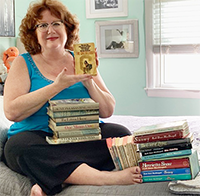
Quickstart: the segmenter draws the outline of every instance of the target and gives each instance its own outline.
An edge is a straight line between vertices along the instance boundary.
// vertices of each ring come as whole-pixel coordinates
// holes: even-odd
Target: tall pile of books
[[[143,178],[143,182],[169,181],[176,180],[187,180],[195,178],[199,171],[199,167],[198,156],[196,151],[192,149],[192,145],[193,135],[189,132],[189,128],[188,124],[186,120],[181,120],[183,121],[178,121],[142,127],[134,132],[134,142],[138,144],[138,148],[141,154],[141,160],[139,161],[139,165],[142,171]]]
[[[120,137],[108,138],[106,140],[107,146],[109,150],[110,154],[116,169],[119,170],[121,170],[138,165],[138,161],[140,157],[138,153],[137,152],[137,147],[135,143],[134,145],[133,139],[133,135],[129,135],[129,136]]]
[[[57,144],[75,142],[80,142],[101,139],[101,131],[99,125],[99,103],[95,102],[90,98],[85,98],[83,99],[75,99],[53,100],[49,100],[49,106],[47,109],[47,113],[49,116],[49,126],[53,133],[53,137],[46,136],[46,141],[50,144]]]

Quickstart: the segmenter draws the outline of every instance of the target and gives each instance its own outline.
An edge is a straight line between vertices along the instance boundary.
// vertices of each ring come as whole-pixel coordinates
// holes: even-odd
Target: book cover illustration
[[[75,66],[75,74],[89,74],[94,76],[97,75],[96,62],[95,50],[95,46],[94,43],[83,43],[79,44],[74,44],[74,48]]]

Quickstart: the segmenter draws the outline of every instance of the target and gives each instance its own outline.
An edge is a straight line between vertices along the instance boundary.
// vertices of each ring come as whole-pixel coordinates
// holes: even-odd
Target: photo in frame
[[[128,15],[128,0],[86,0],[86,18],[97,18],[114,17],[124,17]]]
[[[136,19],[133,19],[129,20],[107,21],[97,21],[95,22],[96,32],[96,44],[98,55],[98,57],[103,58],[119,58],[138,57],[139,55],[139,51],[138,24],[138,20]]]
[[[15,7],[14,0],[0,0],[0,5],[4,5],[2,6],[0,6],[0,37],[15,37]]]

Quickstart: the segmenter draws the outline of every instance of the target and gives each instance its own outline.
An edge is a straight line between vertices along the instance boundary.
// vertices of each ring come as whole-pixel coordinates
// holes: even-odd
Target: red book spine
[[[188,158],[182,158],[180,159],[175,159],[163,160],[151,161],[139,162],[139,167],[140,167],[142,171],[151,170],[165,169],[180,168],[186,168],[190,167],[190,163]]]
[[[134,139],[134,143],[144,143],[148,142],[163,141],[175,139],[178,139],[186,137],[188,135],[184,135],[184,133],[182,131],[178,130],[176,131],[167,132],[161,133],[151,134],[139,136],[135,136]]]

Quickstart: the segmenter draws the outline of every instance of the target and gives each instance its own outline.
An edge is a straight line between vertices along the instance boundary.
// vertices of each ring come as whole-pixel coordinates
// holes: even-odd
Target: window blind
[[[152,16],[153,24],[152,28],[153,32],[153,37],[154,53],[160,53],[160,49],[162,49],[162,53],[200,53],[200,0],[154,0],[152,6]]]

